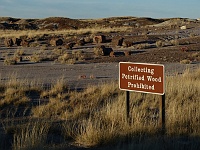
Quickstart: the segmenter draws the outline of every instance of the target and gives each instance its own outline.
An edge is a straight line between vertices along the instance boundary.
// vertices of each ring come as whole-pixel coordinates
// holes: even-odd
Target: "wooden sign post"
[[[132,91],[146,93],[156,94],[160,95],[159,106],[159,126],[163,134],[165,131],[165,88],[164,79],[165,81],[164,72],[164,65],[157,64],[137,63],[124,62],[120,62],[119,65],[119,88],[126,91],[126,108],[127,120],[129,120],[129,116],[130,106],[129,102],[130,100],[130,95],[129,91]]]

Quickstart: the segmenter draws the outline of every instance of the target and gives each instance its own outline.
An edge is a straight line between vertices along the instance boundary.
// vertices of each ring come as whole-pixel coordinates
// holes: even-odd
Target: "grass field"
[[[186,70],[182,75],[166,76],[166,133],[163,137],[159,134],[158,121],[159,114],[158,103],[159,96],[150,94],[146,94],[131,92],[131,116],[130,122],[126,122],[125,99],[125,92],[118,89],[118,83],[114,82],[95,86],[89,86],[85,90],[77,92],[69,90],[66,83],[60,78],[56,84],[51,86],[49,89],[45,89],[34,82],[27,89],[26,80],[22,81],[12,78],[5,83],[0,84],[0,103],[1,117],[0,146],[3,149],[71,149],[81,147],[95,149],[95,148],[104,149],[193,149],[200,149],[200,85],[200,69],[193,71]],[[32,103],[31,95],[38,95],[39,100],[47,99],[47,102],[34,104]]]
[[[0,38],[10,38],[15,37],[19,38],[21,36],[29,36],[27,37],[32,38],[38,36],[43,36],[44,34],[53,35],[61,35],[70,36],[74,35],[89,34],[103,33],[118,32],[129,31],[133,29],[130,27],[113,27],[115,28],[107,27],[96,27],[94,28],[86,28],[75,30],[72,29],[68,30],[59,30],[54,31],[48,30],[26,30],[22,31],[10,30],[0,30]]]

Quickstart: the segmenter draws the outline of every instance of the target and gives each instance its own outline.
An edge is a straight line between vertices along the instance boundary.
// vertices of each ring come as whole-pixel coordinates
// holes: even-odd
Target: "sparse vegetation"
[[[187,59],[183,59],[185,60],[181,60],[180,63],[183,64],[190,64],[191,62],[191,60]]]
[[[177,46],[179,45],[179,41],[176,39],[174,40],[172,40],[170,41],[172,45]]]
[[[61,134],[57,133],[57,136],[63,137],[65,142],[69,141],[86,147],[101,146],[98,148],[108,149],[112,147],[116,149],[127,149],[127,147],[143,149],[155,147],[155,140],[157,149],[161,149],[163,145],[161,138],[158,135],[158,102],[159,96],[155,95],[131,92],[131,118],[130,124],[126,122],[125,105],[125,96],[124,92],[119,90],[116,82],[114,82],[97,86],[91,86],[87,88],[82,92],[70,91],[67,90],[67,84],[61,79],[53,86],[48,90],[43,90],[43,92],[39,92],[42,98],[48,98],[49,100],[48,104],[38,105],[31,109],[33,116],[41,119],[37,121],[31,120],[27,122],[17,126],[17,121],[13,136],[13,143],[12,145],[13,149],[20,149],[24,148],[33,149],[42,149],[46,147],[50,148],[46,140],[53,129],[52,127],[56,120],[64,120],[58,130],[62,130]],[[166,146],[171,149],[178,149],[184,146],[183,142],[181,138],[187,136],[187,142],[192,144],[187,145],[187,149],[199,149],[198,136],[200,136],[200,113],[199,108],[200,86],[200,71],[199,69],[192,73],[187,69],[183,75],[169,76],[166,79],[166,127],[165,144],[168,143]],[[22,96],[25,89],[23,86],[17,86],[22,84],[13,79],[4,85],[1,91],[1,102],[10,95],[18,95]],[[178,145],[173,143],[176,142],[178,137],[180,142]],[[10,102],[12,102],[15,97],[10,97]],[[14,103],[8,103],[8,105],[12,105]],[[191,137],[197,137],[196,139],[192,139]],[[5,148],[5,145],[0,146]],[[3,105],[0,106],[2,109]]]
[[[157,42],[156,40],[156,45],[158,48],[163,47],[165,43],[163,42],[165,41],[158,40]]]
[[[6,57],[4,60],[4,65],[13,65],[17,64],[17,62],[15,58],[13,57]]]
[[[104,33],[117,32],[124,31],[128,31],[132,29],[131,27],[117,27],[113,28],[109,27],[96,27],[94,28],[84,28],[77,30],[72,30],[74,29],[69,30],[65,30],[49,31],[50,30],[42,31],[37,31],[33,30],[23,31],[10,30],[4,31],[0,30],[0,38],[5,37],[18,37],[28,35],[29,37],[33,37],[42,36],[45,34],[49,35],[53,35],[58,34],[56,35],[62,34],[66,36],[69,35],[69,36],[81,34],[89,34]]]
[[[0,63],[6,65],[18,65],[16,66],[0,66],[4,69],[0,73],[0,106],[0,149],[78,149],[82,147],[92,149],[186,149],[200,149],[200,111],[199,107],[200,87],[200,69],[193,71],[187,70],[182,74],[182,67],[193,67],[193,70],[198,64],[200,59],[199,46],[199,36],[197,30],[198,22],[193,23],[181,18],[173,19],[161,19],[126,17],[98,19],[73,19],[57,17],[42,19],[27,19],[11,22],[7,17],[8,23],[0,23],[0,42]],[[110,81],[119,77],[112,78],[109,74],[118,74],[112,71],[119,66],[108,63],[121,61],[149,62],[160,63],[167,62],[176,62],[176,66],[181,66],[181,68],[177,68],[177,72],[173,72],[170,65],[169,76],[166,77],[166,135],[160,135],[158,123],[159,115],[159,95],[154,95],[131,92],[130,99],[130,120],[127,122],[126,113],[125,92],[119,90],[117,81],[103,83],[106,81]],[[24,25],[25,30],[20,27],[20,21],[31,22],[33,28]],[[18,69],[20,76],[8,75],[8,71]],[[34,75],[43,77],[37,79],[37,83],[31,80]],[[180,26],[187,25],[188,30],[181,30]],[[63,78],[59,79],[55,81],[58,74],[63,74]],[[20,73],[27,75],[27,79],[22,77]],[[13,26],[17,26],[17,30],[13,30]],[[90,82],[93,84],[85,87]],[[69,84],[65,81],[69,79]],[[31,73],[36,70],[39,72]],[[83,89],[81,84],[84,84]]]

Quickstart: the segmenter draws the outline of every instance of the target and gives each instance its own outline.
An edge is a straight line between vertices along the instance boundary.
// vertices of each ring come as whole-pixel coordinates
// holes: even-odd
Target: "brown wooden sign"
[[[156,64],[140,63],[120,62],[119,65],[119,87],[121,90],[132,91],[155,94],[162,95],[165,93],[164,80],[164,65]]]

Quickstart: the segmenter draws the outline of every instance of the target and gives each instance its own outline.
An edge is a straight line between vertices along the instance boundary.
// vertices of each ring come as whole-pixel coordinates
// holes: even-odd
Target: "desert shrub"
[[[14,57],[6,57],[4,60],[4,65],[13,65],[17,64],[17,62]]]
[[[136,45],[136,49],[147,49],[151,47],[148,43],[144,43],[146,44],[138,44]]]
[[[50,56],[47,54],[48,53],[43,50],[39,50],[39,51],[33,53],[33,55],[31,55],[30,60],[32,62],[38,63],[39,62],[47,60],[50,60]]]
[[[156,42],[156,46],[159,48],[164,46],[165,45],[164,41],[159,40],[157,41]]]
[[[62,55],[66,53],[66,51],[61,48],[61,49],[60,49],[57,48],[53,49],[52,53],[59,56],[60,55]]]
[[[83,60],[84,60],[85,53],[83,52],[85,51],[79,50],[77,51],[72,51],[72,58],[73,58],[80,61]]]
[[[101,46],[96,46],[98,47],[94,47],[93,51],[96,56],[101,56],[103,51],[103,48],[105,47]]]
[[[194,33],[190,33],[189,36],[189,37],[193,38],[192,37],[198,36]]]
[[[44,44],[39,48],[42,50],[48,50],[48,44]]]
[[[28,45],[31,47],[39,47],[40,43],[36,42],[32,42]]]
[[[74,64],[76,62],[76,58],[73,58],[73,55],[68,53],[65,53],[65,54],[58,57],[58,62],[62,63],[63,64]]]
[[[172,40],[170,41],[172,45],[177,46],[179,45],[179,41],[176,39],[174,40]]]
[[[200,60],[200,52],[194,52],[196,53],[192,53],[190,56],[191,59],[198,61]]]
[[[34,56],[33,54],[30,58],[30,61],[33,62],[37,63],[42,61],[44,59],[39,55],[34,54]]]
[[[84,40],[86,43],[92,43],[93,41],[93,39],[92,38],[88,36],[89,37],[85,37]]]
[[[182,64],[191,64],[191,60],[188,59],[184,59],[179,62]]]
[[[17,49],[14,54],[16,56],[21,56],[25,55],[24,49]]]
[[[101,46],[94,47],[93,51],[96,56],[109,56],[110,54],[113,50],[112,48],[106,47],[103,45],[99,45]]]

